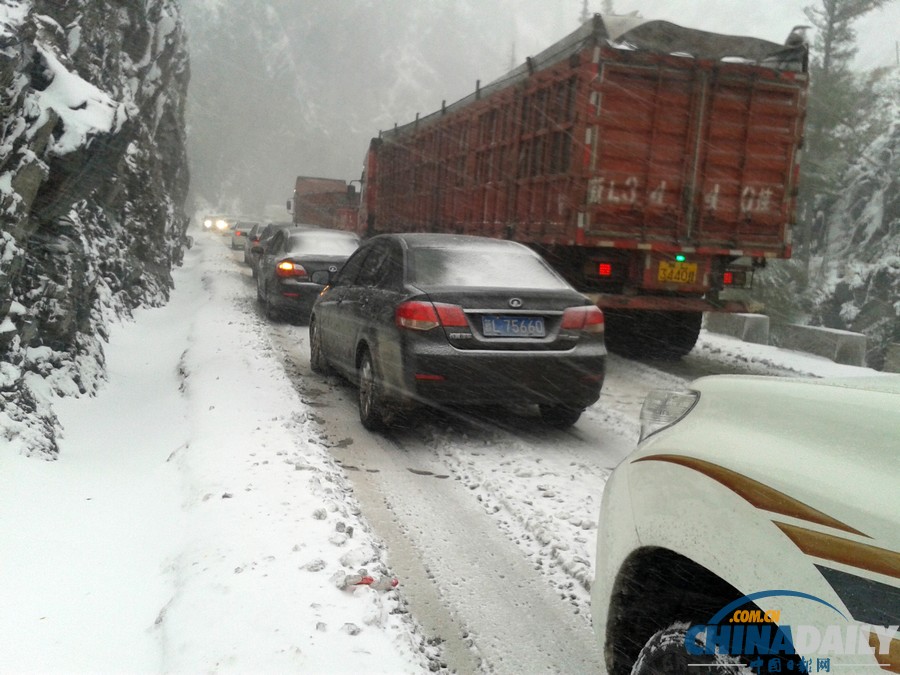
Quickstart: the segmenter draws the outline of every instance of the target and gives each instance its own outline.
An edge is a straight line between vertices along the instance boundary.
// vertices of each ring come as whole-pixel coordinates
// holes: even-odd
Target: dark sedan
[[[308,317],[313,303],[323,288],[360,244],[359,239],[354,233],[325,229],[290,228],[276,232],[260,257],[257,270],[257,291],[259,299],[264,304],[267,318],[273,319],[289,314],[303,320]]]
[[[495,404],[499,402],[537,404],[544,421],[562,429],[575,423],[585,408],[598,400],[605,372],[604,318],[602,312],[561,278],[536,252],[515,242],[460,235],[430,234],[398,234],[375,236],[358,249],[316,301],[310,319],[311,367],[322,374],[333,368],[359,386],[360,419],[367,429],[383,428],[417,405]]]
[[[249,231],[246,235],[243,240],[244,249],[243,254],[243,262],[249,266],[254,267],[254,259],[252,251],[254,246],[259,246],[262,233],[265,226],[257,223]]]
[[[256,242],[250,246],[249,260],[248,264],[250,265],[253,277],[257,276],[259,261],[274,235],[281,231],[287,230],[293,227],[291,223],[270,223],[264,225],[261,229],[257,231]]]

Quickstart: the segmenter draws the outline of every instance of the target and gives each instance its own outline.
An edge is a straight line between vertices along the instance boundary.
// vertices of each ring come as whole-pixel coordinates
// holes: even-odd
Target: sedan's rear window
[[[338,256],[351,254],[358,248],[359,242],[355,237],[333,232],[310,232],[291,235],[287,248],[291,255],[331,255]]]
[[[540,259],[526,251],[504,250],[498,246],[482,249],[468,249],[414,248],[410,250],[410,266],[408,277],[410,282],[424,287],[443,286],[463,287],[532,288],[565,289],[570,286]]]

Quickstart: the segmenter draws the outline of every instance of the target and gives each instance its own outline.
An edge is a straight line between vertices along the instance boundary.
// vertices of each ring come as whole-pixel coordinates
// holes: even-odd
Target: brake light
[[[444,327],[458,327],[467,328],[469,324],[462,307],[455,305],[434,303],[441,323]]]
[[[587,306],[571,307],[566,309],[563,314],[561,329],[574,330],[590,333],[603,333],[605,327],[604,316],[601,310],[595,305],[589,305]]]
[[[400,304],[395,311],[395,322],[398,327],[426,331],[438,326],[451,327],[468,327],[468,322],[462,308],[455,305],[417,301],[409,301]]]
[[[276,265],[275,271],[277,276],[282,277],[303,277],[307,276],[307,271],[300,265],[288,260],[283,260]]]
[[[729,269],[722,272],[722,286],[736,288],[752,288],[752,272],[744,269]]]
[[[611,263],[601,262],[598,266],[598,276],[603,277],[608,277],[612,276],[613,270]]]

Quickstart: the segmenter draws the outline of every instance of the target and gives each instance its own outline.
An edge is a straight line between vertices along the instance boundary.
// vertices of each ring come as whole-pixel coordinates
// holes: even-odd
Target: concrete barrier
[[[770,323],[770,344],[781,348],[797,350],[825,357],[841,364],[856,366],[865,366],[866,346],[866,338],[864,334],[828,328],[791,324]]]
[[[893,373],[900,373],[900,343],[890,343],[886,349],[885,360],[883,371]]]
[[[732,336],[747,342],[765,345],[769,344],[769,317],[761,314],[708,312],[704,314],[703,327],[710,332]]]

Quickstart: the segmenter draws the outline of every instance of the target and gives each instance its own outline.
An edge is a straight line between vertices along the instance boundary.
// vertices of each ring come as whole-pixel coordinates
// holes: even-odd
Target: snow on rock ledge
[[[0,7],[0,360],[5,365],[0,382],[0,440],[21,453],[54,458],[58,425],[45,392],[68,394],[91,393],[103,375],[103,343],[109,322],[141,305],[159,305],[167,300],[172,283],[171,270],[182,258],[187,222],[182,210],[188,183],[185,149],[184,105],[189,74],[184,32],[177,0],[148,0],[142,3],[97,3],[90,0],[4,0]]]

